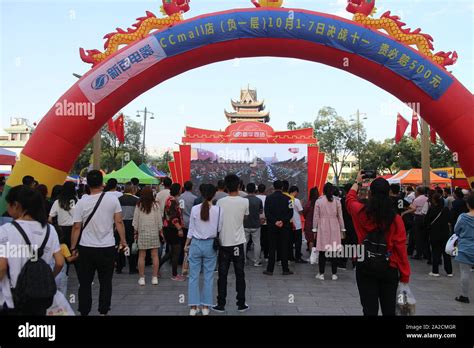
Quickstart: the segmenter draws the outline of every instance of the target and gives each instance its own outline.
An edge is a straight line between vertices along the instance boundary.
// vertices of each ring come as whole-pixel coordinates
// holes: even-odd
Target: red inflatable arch
[[[417,51],[394,40],[381,32],[369,29],[352,21],[326,14],[296,9],[264,9],[234,10],[210,14],[190,19],[165,30],[155,33],[132,45],[122,49],[92,69],[68,90],[42,119],[23,151],[21,157],[7,183],[9,187],[20,184],[23,176],[29,174],[50,187],[62,183],[82,149],[106,122],[130,102],[145,92],[162,82],[186,71],[216,62],[242,57],[259,57],[264,56],[296,58],[320,63],[344,70],[371,82],[407,103],[420,103],[420,113],[435,129],[451,150],[458,153],[459,162],[471,182],[474,178],[473,95],[455,77]],[[409,66],[399,66],[382,54],[382,48],[388,45],[401,56],[402,52],[417,64],[411,72]],[[95,103],[95,117],[74,117],[85,111],[80,106]],[[331,37],[335,29],[347,35]],[[259,22],[259,28],[249,29],[250,23]],[[351,37],[351,33],[359,37],[357,42]],[[289,25],[289,19],[293,19],[293,24]]]

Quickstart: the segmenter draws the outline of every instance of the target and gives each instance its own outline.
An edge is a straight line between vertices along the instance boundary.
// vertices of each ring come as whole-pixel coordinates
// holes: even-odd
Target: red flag
[[[432,127],[430,127],[430,138],[432,143],[435,144],[437,143],[437,134],[434,128]]]
[[[110,118],[107,123],[108,127],[108,131],[111,133],[115,134],[115,129],[114,122],[113,118]]]
[[[414,139],[416,139],[419,133],[418,124],[419,117],[418,116],[416,112],[413,112],[412,118],[411,131],[411,137]]]
[[[408,127],[409,123],[405,118],[398,113],[397,118],[396,132],[395,141],[397,145],[401,140],[404,135],[405,132]]]
[[[123,114],[119,114],[121,115],[114,121],[114,125],[115,133],[119,142],[122,143],[124,143],[125,139],[124,128],[124,118]]]

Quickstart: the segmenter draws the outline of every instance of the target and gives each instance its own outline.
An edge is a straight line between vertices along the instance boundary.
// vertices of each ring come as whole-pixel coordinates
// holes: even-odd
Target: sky
[[[299,123],[314,120],[318,110],[324,106],[331,106],[342,116],[349,120],[359,109],[367,118],[364,122],[369,139],[381,140],[394,136],[397,111],[409,119],[412,112],[397,99],[378,87],[358,77],[325,65],[293,59],[265,57],[233,60],[217,63],[186,72],[155,87],[136,99],[121,111],[137,120],[136,113],[146,107],[155,114],[155,119],[147,122],[147,147],[153,154],[180,142],[186,126],[222,130],[228,125],[223,109],[231,110],[230,99],[238,99],[241,88],[248,85],[258,89],[259,99],[265,99],[267,108],[271,113],[271,126],[276,130],[284,130],[289,120]],[[79,47],[102,50],[104,41],[102,37],[117,27],[128,28],[149,9],[158,16],[161,0],[137,1],[124,0],[74,1],[66,0],[44,1],[28,0],[24,1],[0,0],[0,128],[8,126],[12,117],[28,118],[31,123],[39,121],[63,93],[78,80],[71,73],[85,74],[91,67],[79,58]],[[399,16],[411,28],[419,28],[434,37],[435,51],[458,51],[459,61],[447,69],[472,92],[474,88],[474,3],[470,0],[376,0],[377,17],[387,10]],[[346,0],[285,0],[284,7],[302,8],[349,18],[351,14],[345,12]],[[237,8],[253,7],[249,0],[191,0],[191,11],[185,14],[186,19],[202,14]]]

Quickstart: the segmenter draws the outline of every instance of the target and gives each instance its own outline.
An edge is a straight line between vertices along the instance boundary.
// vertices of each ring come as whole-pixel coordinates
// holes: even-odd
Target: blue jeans
[[[190,246],[189,255],[189,270],[188,293],[188,300],[189,306],[213,306],[213,287],[214,273],[216,265],[217,255],[213,247],[214,239],[204,240],[193,239]],[[199,283],[199,279],[201,268],[203,269],[204,283],[202,293],[200,292]]]

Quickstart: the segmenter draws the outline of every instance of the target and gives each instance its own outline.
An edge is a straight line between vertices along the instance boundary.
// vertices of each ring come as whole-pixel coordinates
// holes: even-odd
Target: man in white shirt
[[[414,188],[410,186],[408,187],[407,188],[407,194],[405,198],[405,199],[409,204],[413,203],[413,201],[416,197],[416,195],[413,189]]]
[[[100,285],[99,308],[100,315],[106,315],[110,309],[112,292],[112,282],[115,254],[116,254],[114,232],[114,223],[120,239],[119,251],[127,249],[124,224],[122,218],[122,209],[118,199],[113,193],[103,193],[103,177],[100,171],[94,170],[87,173],[87,181],[92,194],[82,197],[75,206],[73,220],[74,222],[71,241],[71,251],[73,255],[79,255],[78,268],[79,290],[79,312],[84,316],[88,315],[91,309],[92,303],[91,285],[97,270]],[[81,227],[89,220],[85,228]],[[96,212],[92,215],[95,208]]]
[[[239,189],[240,179],[234,174],[229,174],[225,179],[226,186],[229,192],[229,196],[222,198],[217,202],[217,206],[222,209],[223,219],[223,223],[222,230],[219,236],[220,244],[218,259],[218,290],[217,305],[212,308],[218,312],[224,312],[225,310],[227,291],[227,277],[231,262],[234,264],[236,280],[237,300],[238,312],[246,312],[249,308],[245,301],[245,290],[246,288],[244,268],[245,264],[245,257],[244,246],[246,241],[243,221],[246,215],[249,215],[249,201],[239,196]]]
[[[302,245],[302,233],[303,235],[301,217],[303,214],[303,208],[301,202],[297,197],[299,193],[299,189],[296,185],[289,188],[289,194],[294,197],[293,207],[294,211],[293,218],[293,237],[290,241],[290,260],[293,255],[293,246],[295,247],[294,254],[295,263],[306,264],[308,261],[303,260],[301,251]]]
[[[164,215],[164,210],[167,199],[170,197],[170,189],[173,183],[171,179],[167,177],[163,179],[163,183],[164,189],[159,192],[156,196],[156,201],[157,201],[159,206]]]
[[[109,192],[119,198],[123,195],[123,193],[118,191],[117,189],[118,185],[118,183],[117,179],[112,178],[108,180],[106,186],[104,190],[107,192]]]

